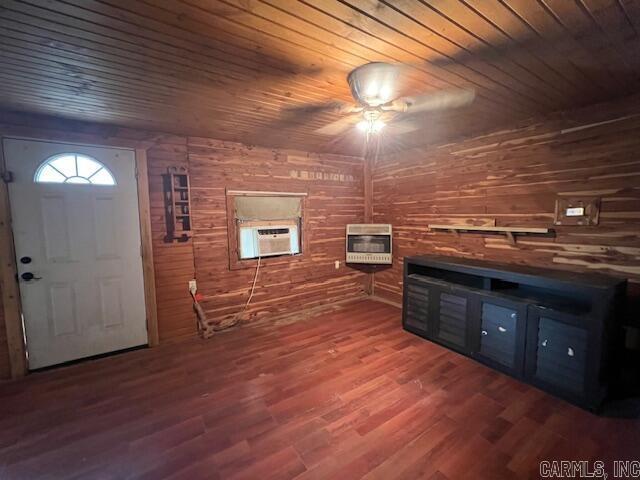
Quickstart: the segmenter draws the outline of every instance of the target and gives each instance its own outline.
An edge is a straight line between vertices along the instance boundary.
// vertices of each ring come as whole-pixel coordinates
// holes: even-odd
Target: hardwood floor
[[[539,460],[603,460],[610,470],[613,459],[639,458],[640,421],[598,417],[402,330],[398,308],[368,300],[351,303],[339,310],[294,323],[245,327],[221,334],[208,341],[198,340],[133,352],[32,375],[22,381],[0,385],[0,479],[113,479],[136,478],[161,479],[296,479],[537,478]]]

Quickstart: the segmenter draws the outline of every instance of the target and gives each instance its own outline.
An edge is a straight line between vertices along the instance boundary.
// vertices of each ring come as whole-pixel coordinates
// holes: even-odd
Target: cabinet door
[[[577,397],[584,397],[587,388],[589,332],[582,322],[570,315],[539,309],[531,307],[531,323],[529,332],[527,362],[527,374],[535,382],[555,392]]]
[[[469,306],[468,296],[464,291],[452,288],[441,288],[433,289],[433,301],[435,305],[432,325],[429,333],[433,339],[451,348],[465,353],[469,352],[468,344]]]
[[[475,356],[494,367],[520,377],[523,373],[526,315],[526,308],[523,304],[487,297],[481,297],[478,304],[479,330],[475,332]]]
[[[403,311],[403,324],[404,328],[412,332],[423,336],[427,336],[429,317],[430,319],[430,300],[431,294],[429,284],[413,280],[406,278],[404,286]]]

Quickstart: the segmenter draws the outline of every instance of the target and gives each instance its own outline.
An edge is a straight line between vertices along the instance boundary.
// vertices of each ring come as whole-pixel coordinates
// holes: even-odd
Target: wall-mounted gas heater
[[[392,264],[392,228],[390,224],[347,224],[346,245],[346,263],[373,264]]]

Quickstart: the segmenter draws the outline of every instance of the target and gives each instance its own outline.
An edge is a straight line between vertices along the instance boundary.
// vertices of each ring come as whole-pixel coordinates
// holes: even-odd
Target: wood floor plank
[[[584,460],[633,458],[640,439],[640,420],[598,417],[402,330],[398,308],[369,300],[346,304],[332,312],[294,322],[245,326],[205,340],[193,339],[34,374],[0,387],[0,478],[139,479],[318,479],[337,478],[398,479],[521,478],[536,475],[540,459]]]

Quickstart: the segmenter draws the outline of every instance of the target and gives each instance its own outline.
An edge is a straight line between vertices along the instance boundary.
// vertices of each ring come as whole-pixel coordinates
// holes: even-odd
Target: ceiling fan
[[[449,109],[463,106],[472,102],[475,97],[474,89],[453,89],[411,96],[399,96],[402,72],[405,66],[378,62],[373,62],[358,67],[349,73],[347,80],[357,105],[350,105],[339,102],[331,102],[326,104],[297,107],[292,110],[313,114],[325,111],[336,111],[344,117],[318,129],[317,133],[325,135],[339,135],[355,125],[368,135],[378,133],[388,124],[393,127],[393,133],[406,133],[421,128],[420,123],[411,118],[411,115],[424,112]]]

